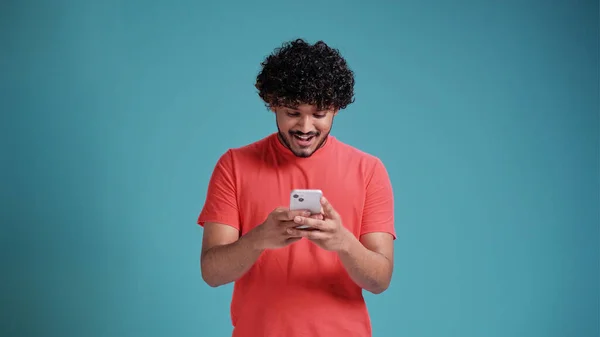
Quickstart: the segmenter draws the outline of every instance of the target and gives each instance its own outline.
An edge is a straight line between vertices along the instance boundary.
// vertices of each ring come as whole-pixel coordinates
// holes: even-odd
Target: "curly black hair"
[[[348,66],[345,59],[341,56],[338,50],[330,47],[323,41],[319,41],[311,45],[301,38],[285,43],[278,48],[261,63],[262,69],[257,76],[255,86],[258,90],[258,93],[268,108],[281,106],[294,107],[303,104],[313,105],[321,109],[343,109],[354,102],[354,87],[355,81],[353,72]]]

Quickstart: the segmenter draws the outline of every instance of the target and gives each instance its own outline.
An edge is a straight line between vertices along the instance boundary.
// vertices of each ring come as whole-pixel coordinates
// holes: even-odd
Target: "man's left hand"
[[[326,250],[338,252],[342,251],[346,248],[349,241],[354,235],[344,227],[340,216],[325,197],[321,197],[321,202],[323,213],[323,220],[309,217],[296,216],[293,221],[300,226],[307,226],[310,228],[304,229],[291,228],[287,230],[289,234],[305,237],[313,242],[322,248]]]

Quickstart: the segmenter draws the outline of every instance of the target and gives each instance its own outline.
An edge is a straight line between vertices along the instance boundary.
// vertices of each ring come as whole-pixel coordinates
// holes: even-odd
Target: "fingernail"
[[[294,222],[299,222],[297,223],[301,222],[301,217],[297,216],[294,218]]]

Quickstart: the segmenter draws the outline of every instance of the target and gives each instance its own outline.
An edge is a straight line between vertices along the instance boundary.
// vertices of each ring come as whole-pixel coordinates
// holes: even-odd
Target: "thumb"
[[[323,210],[323,214],[324,214],[326,218],[335,219],[339,219],[339,216],[329,201],[323,196],[321,199],[321,203]]]

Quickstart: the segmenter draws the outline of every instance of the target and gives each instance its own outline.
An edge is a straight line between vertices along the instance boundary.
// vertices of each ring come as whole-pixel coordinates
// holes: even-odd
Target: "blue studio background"
[[[230,334],[229,305],[232,286],[211,289],[200,280],[199,259],[202,230],[194,223],[204,201],[208,180],[217,158],[229,148],[244,145],[275,131],[274,119],[260,101],[253,86],[262,59],[283,42],[300,36],[312,42],[322,39],[340,50],[356,73],[356,102],[337,117],[333,133],[341,140],[380,157],[387,166],[395,189],[397,225],[396,268],[391,289],[379,296],[366,295],[376,336],[547,337],[588,337],[600,335],[599,156],[598,1],[388,1],[228,2],[178,1],[55,1],[3,1],[0,5],[0,99],[2,142],[1,320],[0,335],[52,337],[157,336],[226,336]]]

